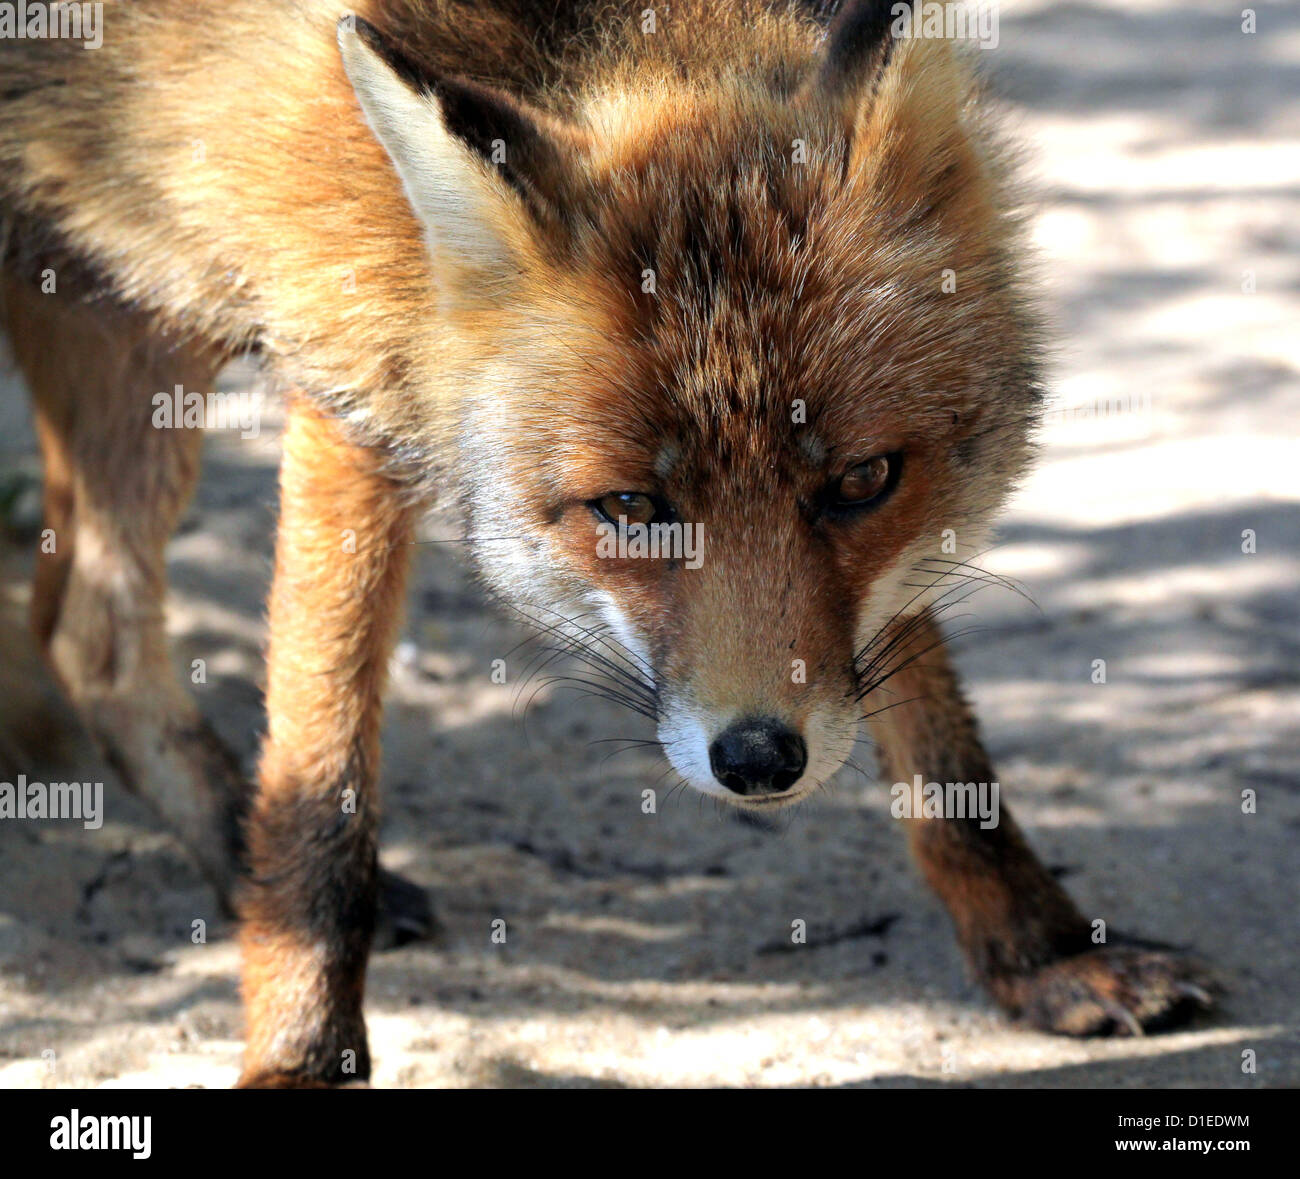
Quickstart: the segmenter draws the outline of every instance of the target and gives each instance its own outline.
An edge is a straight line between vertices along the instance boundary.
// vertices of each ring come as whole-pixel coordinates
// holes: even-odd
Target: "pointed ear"
[[[845,172],[873,203],[893,204],[909,224],[940,215],[954,228],[973,230],[988,213],[994,167],[985,150],[992,147],[976,118],[965,113],[978,84],[969,67],[946,39],[913,36],[914,9],[900,0],[848,0],[830,26],[820,63],[799,92],[797,100],[835,110],[848,120],[849,155]]]
[[[887,66],[894,44],[894,27],[900,0],[847,0],[830,24],[819,67],[803,88],[802,95],[805,100],[858,102],[866,95]]]
[[[516,270],[536,234],[558,229],[563,223],[565,179],[576,137],[506,95],[464,80],[433,76],[390,44],[368,22],[352,15],[339,21],[338,38],[344,67],[371,129],[392,160],[437,262],[481,279],[504,278]]]
[[[895,50],[854,128],[849,172],[880,194],[889,194],[914,225],[936,217],[954,232],[978,232],[987,225],[1008,161],[977,102],[978,80],[968,64],[945,39],[912,38]]]

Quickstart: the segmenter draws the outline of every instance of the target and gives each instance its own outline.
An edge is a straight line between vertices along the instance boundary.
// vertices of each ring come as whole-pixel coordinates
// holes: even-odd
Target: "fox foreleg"
[[[959,944],[973,973],[1005,1012],[1043,1030],[1070,1035],[1131,1034],[1179,1023],[1210,1002],[1212,985],[1193,964],[1175,954],[1130,945],[1094,944],[1092,925],[1034,854],[1008,810],[999,806],[996,825],[986,826],[979,816],[908,818],[910,845],[919,868],[950,914]],[[918,773],[924,782],[992,783],[996,778],[938,629],[928,617],[917,626],[897,657],[898,671],[888,679],[889,693],[872,702],[879,713],[871,723],[886,780],[910,784]]]
[[[385,670],[400,618],[414,509],[383,471],[376,455],[348,444],[335,424],[301,403],[290,405],[281,472],[281,517],[270,606],[267,703],[268,727],[247,835],[250,876],[242,901],[243,986],[248,1023],[243,1087],[354,1084],[367,1080],[371,1068],[361,1004],[380,883],[377,856],[379,730]]]

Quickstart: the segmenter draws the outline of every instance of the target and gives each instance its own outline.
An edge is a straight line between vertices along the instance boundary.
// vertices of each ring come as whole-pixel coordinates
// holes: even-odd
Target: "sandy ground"
[[[680,793],[654,817],[640,813],[640,791],[664,770],[655,753],[589,742],[650,734],[612,707],[548,689],[524,712],[515,684],[490,683],[493,658],[521,672],[520,631],[483,602],[448,543],[420,548],[406,640],[398,653],[386,736],[384,861],[434,891],[444,940],[380,954],[371,963],[369,1006],[376,1086],[931,1085],[1028,1086],[1274,1086],[1300,1083],[1296,854],[1300,785],[1294,760],[1300,723],[1300,447],[1300,339],[1300,9],[1258,4],[1259,34],[1242,35],[1235,3],[1126,3],[1005,4],[991,68],[1028,140],[1045,198],[1036,231],[1062,345],[1042,467],[1017,498],[989,567],[1022,579],[1041,611],[1010,595],[981,597],[983,631],[961,653],[1009,803],[1090,916],[1200,950],[1230,987],[1221,1010],[1189,1031],[1137,1040],[1074,1042],[1009,1027],[965,977],[944,913],[912,874],[882,786],[845,770],[832,791],[775,831],[757,830]],[[17,623],[29,592],[30,545],[1,544],[4,619],[0,745],[32,778],[104,779],[107,821],[97,833],[70,823],[0,823],[0,1086],[228,1086],[237,1075],[241,1028],[233,931],[180,848],[114,780],[55,697]],[[176,661],[208,660],[202,708],[250,766],[259,734],[263,602],[274,522],[277,439],[270,427],[256,440],[212,434],[203,486],[170,551]],[[0,443],[8,472],[38,469],[22,399],[13,385],[0,394]],[[804,918],[822,944],[782,953],[793,919]],[[20,495],[9,514],[20,527],[31,503]],[[1256,791],[1258,813],[1242,814],[1242,790]],[[496,918],[507,921],[507,944],[489,941]],[[191,943],[193,921],[207,922],[207,944]],[[1242,530],[1255,530],[1258,552],[1242,553]],[[1107,683],[1091,682],[1095,659],[1107,660]],[[426,539],[456,535],[435,517]],[[1087,413],[1115,399],[1123,412]]]

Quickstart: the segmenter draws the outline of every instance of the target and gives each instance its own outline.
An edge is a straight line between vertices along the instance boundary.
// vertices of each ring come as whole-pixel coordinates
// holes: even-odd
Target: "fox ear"
[[[471,272],[478,278],[503,277],[518,268],[518,254],[533,232],[559,220],[565,160],[560,143],[549,134],[542,115],[535,117],[513,98],[465,80],[434,77],[386,41],[372,25],[356,16],[346,16],[337,25],[342,61],[370,128],[391,158],[437,262]]]
[[[848,0],[831,25],[819,66],[800,91],[800,98],[842,111],[850,121],[848,171],[875,202],[895,202],[907,218],[918,222],[933,215],[944,215],[952,225],[970,230],[988,212],[992,164],[981,131],[964,112],[978,82],[946,39],[913,37],[909,28],[895,27],[903,5],[889,0]]]
[[[860,98],[866,87],[877,80],[888,64],[894,44],[892,25],[895,19],[896,0],[847,0],[830,24],[819,67],[803,89],[809,99],[815,94],[822,100],[846,99],[855,101]]]

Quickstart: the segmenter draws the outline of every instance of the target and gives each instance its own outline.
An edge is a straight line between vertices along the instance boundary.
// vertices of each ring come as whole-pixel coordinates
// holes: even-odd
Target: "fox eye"
[[[610,494],[592,502],[591,506],[598,514],[611,523],[618,524],[620,516],[624,518],[628,524],[649,524],[666,514],[654,498],[646,494],[633,492],[623,492]]]
[[[879,499],[895,485],[901,467],[900,454],[875,456],[854,466],[844,473],[833,487],[832,504],[833,508],[846,509],[861,507]]]

